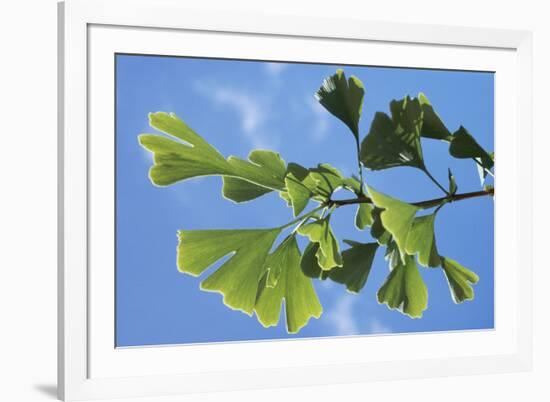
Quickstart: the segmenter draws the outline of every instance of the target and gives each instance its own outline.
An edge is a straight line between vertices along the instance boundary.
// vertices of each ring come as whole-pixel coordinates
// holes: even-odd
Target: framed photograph
[[[532,185],[531,170],[531,36],[529,32],[268,15],[220,14],[185,8],[178,0],[69,0],[59,5],[59,183],[59,396],[65,400],[152,396],[201,392],[529,370],[531,366]]]

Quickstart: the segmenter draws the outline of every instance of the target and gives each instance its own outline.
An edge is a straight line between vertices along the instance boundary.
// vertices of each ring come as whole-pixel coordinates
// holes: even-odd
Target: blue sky
[[[296,335],[287,335],[283,318],[277,327],[265,329],[257,320],[223,305],[219,294],[200,291],[198,278],[178,273],[176,266],[177,229],[267,228],[280,225],[292,219],[292,213],[274,193],[249,203],[238,205],[221,198],[221,179],[217,177],[196,178],[165,188],[154,187],[147,178],[152,156],[138,145],[137,135],[155,131],[148,126],[147,113],[157,111],[174,112],[226,156],[235,155],[245,158],[251,149],[264,148],[278,151],[286,161],[311,166],[327,161],[347,175],[355,173],[356,161],[353,137],[344,125],[318,105],[313,96],[323,79],[339,68],[360,78],[366,87],[360,130],[364,137],[376,110],[388,112],[390,100],[424,92],[452,132],[463,124],[486,150],[493,151],[494,109],[494,86],[492,73],[223,60],[127,55],[118,55],[116,93],[116,213],[116,346],[128,346],[328,336],[339,336],[494,328],[493,249],[493,200],[489,197],[467,200],[443,207],[435,221],[439,253],[457,260],[480,275],[480,282],[475,286],[476,300],[457,305],[452,302],[442,270],[420,268],[429,291],[429,306],[422,319],[412,319],[377,303],[375,294],[389,272],[381,248],[378,252],[368,282],[359,295],[348,294],[341,285],[327,281],[314,283],[325,312],[320,319],[313,319]],[[377,172],[366,171],[365,180],[378,190],[408,201],[438,197],[442,194],[418,169],[395,168]],[[480,182],[473,161],[450,158],[445,142],[423,141],[424,155],[428,168],[440,182],[446,183],[448,166],[455,174],[460,192],[480,190]],[[359,232],[352,226],[355,208],[339,208],[331,220],[336,237],[370,242],[368,232]]]

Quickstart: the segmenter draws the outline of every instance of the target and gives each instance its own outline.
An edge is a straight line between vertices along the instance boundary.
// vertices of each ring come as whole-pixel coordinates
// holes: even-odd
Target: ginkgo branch
[[[494,188],[485,190],[458,194],[417,202],[410,203],[410,204],[421,208],[426,209],[438,206],[443,202],[454,202],[466,199],[488,196],[494,196]],[[338,207],[348,205],[367,203],[372,204],[373,202],[371,198],[367,196],[363,196],[351,199],[330,200],[326,203]]]

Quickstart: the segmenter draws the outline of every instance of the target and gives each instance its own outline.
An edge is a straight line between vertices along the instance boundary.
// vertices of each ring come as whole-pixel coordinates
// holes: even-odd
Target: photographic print
[[[116,242],[115,342],[117,347],[396,334],[494,329],[494,76],[493,72],[184,57],[116,54],[115,220]]]

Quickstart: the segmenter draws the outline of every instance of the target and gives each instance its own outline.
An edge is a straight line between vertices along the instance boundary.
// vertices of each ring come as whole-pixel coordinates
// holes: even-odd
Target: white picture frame
[[[347,20],[331,20],[275,15],[218,14],[187,8],[178,0],[69,0],[59,4],[59,256],[58,383],[59,397],[64,400],[156,396],[185,393],[364,381],[529,370],[532,362],[531,316],[532,242],[532,152],[531,85],[532,36],[529,32],[488,29]],[[495,308],[496,326],[494,331],[402,335],[379,337],[237,343],[216,346],[216,358],[211,358],[212,345],[115,349],[113,339],[114,326],[112,240],[108,233],[112,209],[113,165],[106,156],[113,150],[95,144],[112,142],[113,129],[113,53],[124,52],[188,55],[314,61],[322,49],[330,50],[328,60],[336,63],[367,62],[348,58],[349,49],[356,47],[369,48],[369,64],[421,67],[493,70],[497,72],[495,142],[498,149],[499,190],[496,199],[495,226],[502,225],[505,218],[510,236],[497,235],[495,246]],[[449,341],[457,345],[452,354],[444,347]],[[414,354],[407,350],[414,344]],[[365,352],[343,353],[347,350]]]

